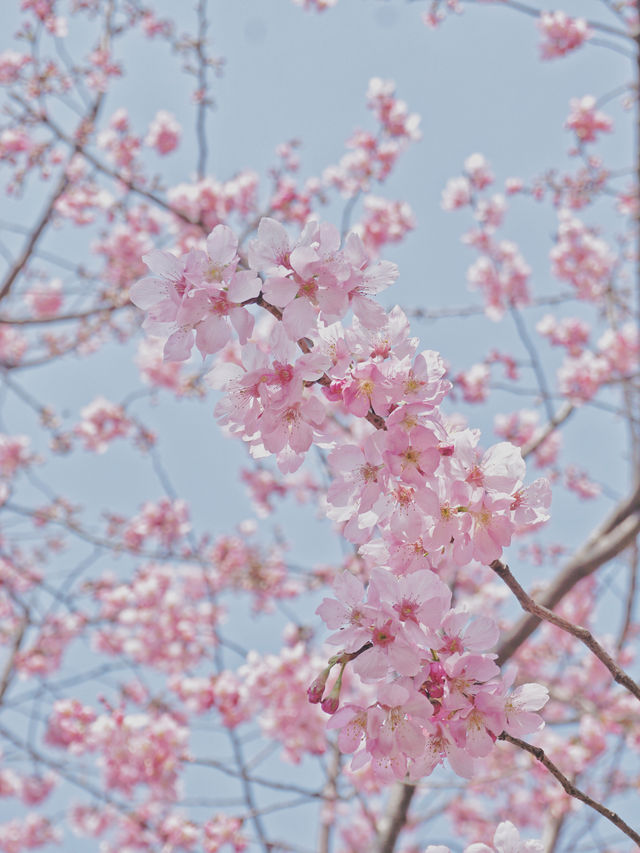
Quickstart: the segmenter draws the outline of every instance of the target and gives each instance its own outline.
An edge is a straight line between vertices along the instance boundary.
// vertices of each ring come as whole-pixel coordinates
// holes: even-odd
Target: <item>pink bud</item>
[[[344,380],[333,380],[329,386],[323,386],[322,391],[325,396],[332,402],[337,402],[342,400],[343,396],[343,388],[345,384]]]
[[[438,450],[441,456],[445,457],[449,457],[453,455],[455,449],[453,444],[441,444],[438,446]]]
[[[326,685],[327,678],[329,673],[329,669],[325,669],[312,683],[308,689],[307,692],[308,699],[310,703],[316,704],[320,702]]]
[[[339,702],[339,696],[334,694],[334,690],[321,702],[321,707],[324,712],[328,714],[334,714],[338,710]]]

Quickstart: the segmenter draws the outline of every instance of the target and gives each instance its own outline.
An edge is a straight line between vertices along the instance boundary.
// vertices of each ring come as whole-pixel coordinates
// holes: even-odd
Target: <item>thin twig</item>
[[[536,349],[529,335],[524,321],[516,306],[512,305],[510,308],[510,312],[513,319],[519,336],[521,341],[528,353],[531,361],[531,365],[535,374],[540,392],[547,415],[548,420],[552,422],[556,417],[551,400],[551,393]]]
[[[568,795],[584,803],[602,815],[633,840],[640,845],[640,834],[635,831],[616,813],[594,800],[573,784],[547,756],[543,750],[503,731],[497,738],[519,747],[530,754],[546,768],[560,783]]]
[[[199,0],[197,9],[198,21],[198,33],[196,45],[196,53],[198,60],[198,84],[201,97],[197,107],[196,134],[198,149],[197,176],[200,181],[205,177],[208,152],[206,129],[206,115],[208,106],[207,85],[207,64],[205,48],[208,23],[207,18],[207,0]]]
[[[588,629],[573,623],[534,601],[519,583],[506,564],[499,560],[494,560],[490,566],[515,595],[522,608],[540,620],[548,622],[580,640],[604,665],[608,669],[615,681],[623,686],[640,701],[640,687],[628,674],[623,671],[609,654],[596,640]]]
[[[633,543],[640,532],[640,485],[630,496],[619,504],[601,525],[597,527],[559,573],[537,603],[551,611],[567,593],[582,579],[588,576],[615,557]],[[503,639],[498,648],[496,662],[500,665],[512,656],[540,624],[540,619],[531,613],[523,617]]]

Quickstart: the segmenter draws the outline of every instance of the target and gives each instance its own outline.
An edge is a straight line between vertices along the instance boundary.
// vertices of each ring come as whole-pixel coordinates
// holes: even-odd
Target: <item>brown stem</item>
[[[522,749],[530,754],[548,770],[560,783],[568,795],[584,803],[602,815],[640,846],[640,834],[634,830],[616,813],[594,800],[573,784],[547,756],[543,750],[503,731],[498,737],[499,740],[506,741]]]
[[[513,592],[523,609],[540,620],[544,620],[577,638],[600,660],[609,671],[616,682],[620,684],[640,700],[640,686],[617,665],[615,661],[586,628],[574,624],[533,600],[515,578],[507,565],[499,560],[495,560],[489,565]]]
[[[582,579],[590,575],[601,566],[616,556],[633,543],[640,532],[640,487],[637,487],[630,497],[621,502],[599,527],[594,530],[584,544],[564,567],[537,603],[551,611],[567,593]],[[534,631],[540,623],[540,618],[530,613],[522,618],[503,639],[497,650],[498,657],[496,661],[500,666],[515,653]]]

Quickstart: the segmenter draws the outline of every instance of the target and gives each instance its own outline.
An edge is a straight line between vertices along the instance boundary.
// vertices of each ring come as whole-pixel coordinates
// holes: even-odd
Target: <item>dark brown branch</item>
[[[621,502],[600,526],[593,531],[584,544],[567,563],[537,603],[551,611],[567,593],[581,580],[615,557],[633,543],[640,532],[640,486],[630,497]],[[528,614],[521,619],[503,639],[497,650],[497,664],[501,665],[512,656],[540,624],[540,618],[532,614]]]
[[[503,732],[498,736],[499,740],[506,741],[526,751],[545,767],[558,781],[568,795],[583,802],[603,816],[634,841],[640,845],[640,834],[634,830],[616,813],[594,800],[573,784],[547,756],[543,750],[505,732]]]
[[[499,576],[514,594],[523,609],[533,615],[539,620],[544,620],[577,638],[600,660],[609,671],[616,682],[620,684],[640,700],[640,686],[627,674],[622,670],[611,656],[597,641],[588,629],[574,624],[533,600],[515,578],[507,565],[499,560],[495,560],[489,565]]]

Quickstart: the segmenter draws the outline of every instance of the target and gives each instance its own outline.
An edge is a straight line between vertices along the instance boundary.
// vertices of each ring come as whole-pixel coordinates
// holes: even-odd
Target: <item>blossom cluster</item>
[[[334,714],[327,727],[339,730],[338,744],[343,752],[353,753],[352,770],[370,763],[375,776],[386,781],[403,778],[408,771],[413,780],[429,774],[446,758],[456,773],[470,778],[474,771],[474,759],[488,756],[498,735],[505,730],[513,734],[525,734],[540,728],[543,720],[535,712],[546,703],[547,689],[535,684],[522,685],[510,694],[491,655],[484,652],[497,641],[498,631],[492,620],[483,616],[471,620],[468,611],[450,608],[450,589],[432,572],[419,570],[401,578],[382,568],[372,570],[365,602],[363,584],[351,575],[345,574],[335,582],[336,599],[325,599],[317,610],[330,629],[339,629],[327,639],[345,650],[330,660],[320,679],[310,687],[310,701],[319,701],[331,668],[341,666],[337,681],[322,701],[323,710]],[[342,675],[347,662],[364,683],[375,685],[375,700],[366,706],[348,702],[338,709]],[[390,682],[388,673],[396,673]]]
[[[477,225],[463,237],[463,241],[479,252],[479,258],[469,267],[467,275],[470,287],[481,291],[484,296],[487,316],[494,320],[500,320],[508,306],[528,305],[530,298],[528,284],[531,271],[516,244],[508,240],[496,238],[496,231],[503,223],[507,205],[504,195],[497,193],[488,196],[482,193],[493,184],[495,179],[488,162],[481,154],[475,153],[464,161],[464,175],[448,180],[442,195],[442,208],[448,212],[470,206]]]
[[[538,28],[543,38],[540,48],[542,59],[558,58],[577,49],[592,36],[592,32],[584,18],[572,18],[562,11],[542,12],[538,22]]]
[[[463,853],[542,853],[544,848],[542,842],[535,840],[521,841],[519,832],[511,821],[504,821],[498,825],[491,846],[483,843],[474,843],[466,847]],[[423,853],[451,853],[450,848],[444,845],[429,845]]]
[[[328,515],[372,566],[366,598],[363,583],[348,573],[336,579],[336,600],[325,600],[318,611],[334,633],[329,641],[342,647],[309,689],[309,699],[334,715],[329,725],[340,729],[339,744],[344,752],[356,752],[353,768],[369,763],[379,779],[426,775],[447,756],[457,773],[471,775],[475,758],[486,756],[502,730],[523,733],[539,729],[546,692],[537,685],[522,685],[510,694],[489,651],[497,639],[497,630],[489,618],[470,621],[466,610],[452,609],[446,580],[473,561],[490,564],[515,535],[537,527],[548,518],[549,490],[544,480],[524,486],[525,466],[519,450],[504,441],[482,452],[478,432],[448,422],[440,408],[450,389],[441,357],[432,350],[419,351],[404,313],[397,307],[386,313],[372,297],[396,280],[395,265],[371,258],[356,233],[342,240],[334,226],[310,221],[294,242],[280,222],[263,217],[245,259],[230,228],[216,225],[203,250],[194,247],[181,257],[158,251],[145,257],[155,275],[132,287],[132,300],[149,311],[145,325],[166,338],[165,358],[186,359],[194,342],[202,354],[220,352],[208,381],[224,393],[215,411],[228,432],[243,439],[256,459],[273,454],[282,473],[295,472],[313,443],[329,451]],[[296,728],[307,717],[291,712],[290,699],[281,709],[265,698],[274,722],[271,737]],[[483,158],[470,158],[469,181],[478,190],[493,180]],[[281,676],[274,669],[262,683],[250,666],[247,672],[254,694],[273,687]],[[183,697],[206,707],[212,686],[198,681]],[[394,109],[383,89],[377,95],[376,108],[387,125],[394,125]],[[346,703],[341,693],[346,667],[361,681],[364,691],[349,688]],[[267,310],[268,320],[255,325],[251,304]],[[335,666],[340,673],[330,689],[326,685]],[[350,433],[341,423],[349,415],[353,424]],[[285,670],[285,680],[292,681],[293,670]],[[300,741],[312,742],[306,730]]]
[[[99,752],[107,788],[131,795],[137,785],[147,785],[152,793],[161,798],[173,799],[177,797],[177,784],[181,763],[188,758],[187,748],[188,729],[166,713],[125,714],[118,708],[107,708],[104,714],[97,715],[91,707],[83,705],[76,700],[59,700],[54,703],[45,738],[49,744],[78,753]]]
[[[352,196],[369,190],[372,181],[380,183],[386,179],[392,170],[399,156],[411,142],[417,141],[421,136],[419,128],[420,118],[418,114],[410,113],[406,103],[396,97],[394,82],[377,78],[371,78],[367,93],[367,105],[373,112],[380,126],[377,134],[357,129],[347,142],[348,151],[337,165],[325,169],[323,179],[326,185],[337,188],[345,196]]]
[[[570,113],[564,126],[574,131],[579,143],[595,142],[598,133],[611,131],[613,127],[612,119],[597,108],[596,99],[590,95],[570,100]]]

